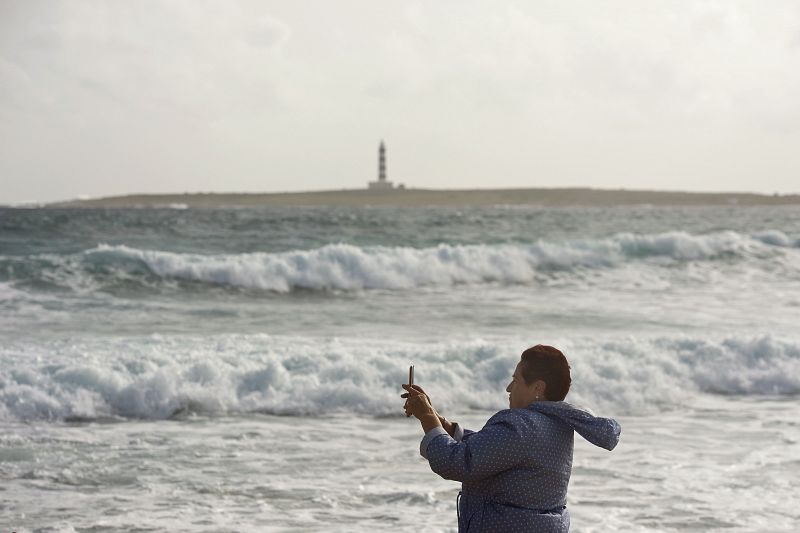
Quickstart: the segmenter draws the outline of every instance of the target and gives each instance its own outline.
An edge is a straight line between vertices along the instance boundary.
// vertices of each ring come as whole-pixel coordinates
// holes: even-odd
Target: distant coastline
[[[90,199],[82,199],[46,204],[46,208],[201,208],[279,206],[395,206],[400,207],[522,205],[547,207],[652,205],[657,206],[719,206],[800,205],[800,194],[784,195],[766,195],[751,193],[709,193],[665,191],[592,189],[588,188],[531,188],[523,189],[438,190],[419,189],[371,190],[363,189],[273,193],[195,193],[173,194],[140,194]]]

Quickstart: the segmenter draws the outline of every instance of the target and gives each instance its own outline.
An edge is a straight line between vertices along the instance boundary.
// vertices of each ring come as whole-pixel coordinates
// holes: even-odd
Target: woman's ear
[[[542,380],[537,380],[534,384],[534,391],[537,398],[545,399],[546,398],[545,394],[546,390],[546,383]]]

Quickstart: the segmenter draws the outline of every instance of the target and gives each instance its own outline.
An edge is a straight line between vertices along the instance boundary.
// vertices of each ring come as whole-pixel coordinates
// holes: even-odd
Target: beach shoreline
[[[405,189],[380,190],[354,189],[300,192],[264,193],[193,193],[171,194],[136,194],[88,199],[80,199],[44,204],[45,208],[163,208],[167,207],[208,208],[277,206],[375,206],[418,207],[435,206],[456,207],[506,205],[549,207],[604,207],[642,205],[665,206],[733,206],[800,205],[800,194],[768,195],[749,193],[696,192],[577,188],[531,188],[527,189],[483,189],[461,190]]]

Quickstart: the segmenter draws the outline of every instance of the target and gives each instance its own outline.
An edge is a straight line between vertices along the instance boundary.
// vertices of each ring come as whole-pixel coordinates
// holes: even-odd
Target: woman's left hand
[[[426,418],[435,417],[438,421],[438,415],[431,404],[427,395],[419,386],[404,384],[401,386],[407,391],[407,397],[405,409],[407,415],[412,415],[421,421]]]

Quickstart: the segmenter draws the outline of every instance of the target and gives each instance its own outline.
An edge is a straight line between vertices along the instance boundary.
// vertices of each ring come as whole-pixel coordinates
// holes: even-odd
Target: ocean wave
[[[445,244],[428,248],[392,247],[362,247],[346,244],[329,244],[316,249],[271,253],[263,252],[209,255],[138,249],[122,245],[101,245],[78,254],[62,256],[52,254],[23,258],[0,258],[0,273],[15,280],[41,283],[83,292],[132,286],[161,288],[179,283],[187,283],[288,293],[297,290],[328,291],[348,291],[378,289],[405,290],[421,287],[447,287],[466,284],[498,283],[507,284],[530,284],[564,273],[614,269],[635,265],[645,268],[660,268],[699,262],[731,261],[748,262],[773,272],[777,263],[797,275],[800,243],[779,231],[774,230],[749,235],[728,231],[702,235],[674,232],[646,235],[625,232],[605,239],[557,242],[541,241],[530,244],[459,245]]]
[[[416,364],[417,379],[444,413],[507,408],[506,384],[524,346],[518,341],[493,342],[482,340],[454,343],[420,344],[352,339],[321,340],[253,335],[204,338],[168,337],[97,339],[89,341],[53,341],[36,345],[10,343],[0,349],[0,419],[35,420],[88,420],[108,417],[162,419],[194,413],[217,414],[258,412],[284,415],[313,416],[340,413],[380,416],[400,415],[399,384],[406,380],[408,363]],[[800,395],[800,341],[767,336],[704,339],[684,337],[654,338],[564,339],[555,343],[567,353],[573,369],[573,388],[567,400],[618,414],[670,409],[692,402],[699,395]]]

